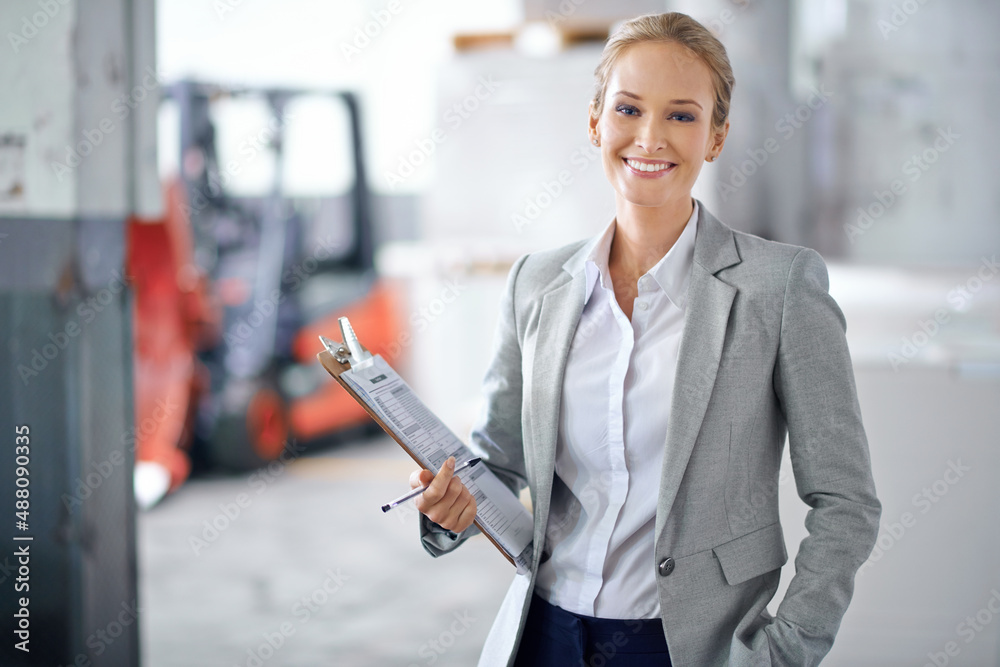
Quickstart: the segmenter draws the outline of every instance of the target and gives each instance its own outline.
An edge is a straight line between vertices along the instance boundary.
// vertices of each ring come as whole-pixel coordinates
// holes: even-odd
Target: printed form
[[[380,355],[376,355],[371,365],[344,371],[341,376],[393,431],[428,470],[437,471],[449,456],[455,456],[456,465],[476,456],[416,395],[409,386]],[[514,562],[519,572],[526,572],[530,567],[532,554],[533,518],[515,494],[485,465],[479,465],[457,473],[475,498],[477,505],[477,523],[506,553]]]

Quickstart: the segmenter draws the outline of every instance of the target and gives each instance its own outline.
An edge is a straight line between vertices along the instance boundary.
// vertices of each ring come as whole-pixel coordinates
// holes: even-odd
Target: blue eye
[[[626,115],[638,115],[638,110],[634,106],[623,104],[621,104],[616,107],[616,111],[623,113]]]
[[[688,114],[680,113],[675,113],[670,116],[670,118],[675,118],[684,122],[692,122],[696,119],[694,117]]]

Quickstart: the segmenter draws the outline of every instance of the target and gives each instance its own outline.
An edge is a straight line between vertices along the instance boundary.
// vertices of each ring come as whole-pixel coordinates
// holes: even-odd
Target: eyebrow
[[[670,101],[671,104],[680,105],[692,105],[696,106],[700,109],[703,109],[702,105],[695,100],[687,99],[675,99]],[[624,95],[641,101],[643,99],[638,95],[628,91],[621,90],[616,92],[616,95]]]

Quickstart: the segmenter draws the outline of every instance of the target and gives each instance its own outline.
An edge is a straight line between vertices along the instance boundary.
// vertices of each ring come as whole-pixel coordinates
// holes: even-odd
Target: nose
[[[666,146],[667,142],[666,134],[662,125],[656,118],[646,117],[643,121],[637,131],[635,139],[635,145],[646,153],[651,155],[660,149]]]

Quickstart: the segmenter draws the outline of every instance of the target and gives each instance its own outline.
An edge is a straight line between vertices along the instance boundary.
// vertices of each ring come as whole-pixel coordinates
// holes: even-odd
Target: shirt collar
[[[694,198],[693,211],[680,236],[671,248],[646,274],[652,277],[674,305],[683,310],[686,309],[688,284],[693,260],[699,210],[699,202]],[[588,302],[598,281],[608,290],[611,284],[608,267],[610,249],[616,226],[616,221],[614,217],[603,232],[592,244],[592,248],[586,257],[585,268],[587,281],[584,304]]]

